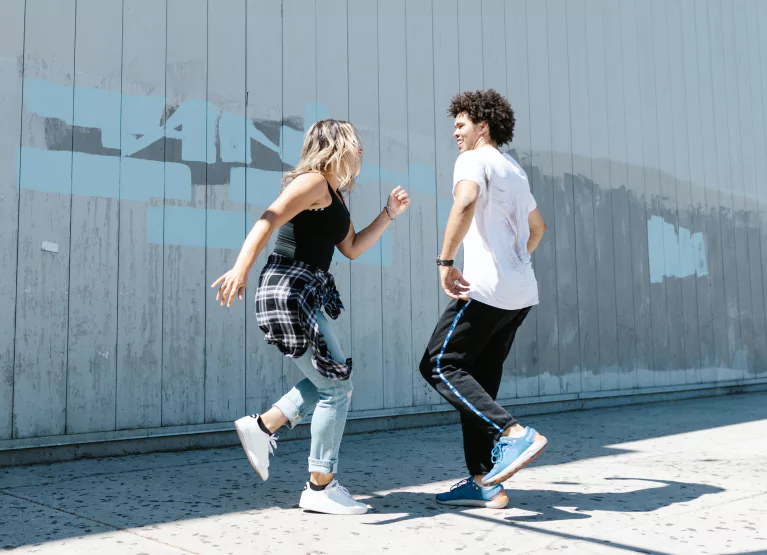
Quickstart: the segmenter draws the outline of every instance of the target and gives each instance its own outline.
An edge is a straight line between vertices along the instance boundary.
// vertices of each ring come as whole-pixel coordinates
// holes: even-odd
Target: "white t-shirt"
[[[463,180],[474,181],[480,189],[471,226],[463,241],[464,251],[464,277],[470,284],[469,297],[494,307],[509,310],[516,310],[538,304],[538,288],[527,247],[530,234],[528,219],[529,213],[538,206],[532,195],[526,174],[513,158],[492,147],[484,147],[461,153],[455,164],[453,186],[453,196],[457,184]]]

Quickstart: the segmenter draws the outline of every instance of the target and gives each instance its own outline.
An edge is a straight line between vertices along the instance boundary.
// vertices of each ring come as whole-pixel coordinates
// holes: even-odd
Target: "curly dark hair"
[[[514,112],[507,99],[492,88],[484,91],[480,90],[473,92],[465,92],[453,97],[448,110],[450,117],[456,117],[462,113],[466,113],[471,121],[476,124],[487,122],[491,139],[498,143],[499,147],[512,141],[515,122]]]

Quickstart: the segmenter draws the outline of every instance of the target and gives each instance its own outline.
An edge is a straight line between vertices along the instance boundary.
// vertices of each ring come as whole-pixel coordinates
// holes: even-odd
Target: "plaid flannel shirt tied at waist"
[[[349,379],[352,369],[352,359],[348,358],[343,362],[334,360],[319,329],[317,311],[322,307],[330,318],[337,319],[343,306],[332,275],[320,269],[287,257],[272,253],[260,275],[256,298],[256,313],[258,326],[265,334],[265,341],[276,346],[286,356],[296,358],[302,356],[310,345],[313,349],[312,362],[315,369],[324,376],[335,379]]]

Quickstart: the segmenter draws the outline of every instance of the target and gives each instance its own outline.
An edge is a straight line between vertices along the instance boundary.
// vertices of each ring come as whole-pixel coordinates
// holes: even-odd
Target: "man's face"
[[[455,129],[453,134],[457,141],[458,147],[461,153],[474,148],[477,142],[480,137],[479,126],[473,123],[466,113],[461,113],[456,116],[454,125]]]

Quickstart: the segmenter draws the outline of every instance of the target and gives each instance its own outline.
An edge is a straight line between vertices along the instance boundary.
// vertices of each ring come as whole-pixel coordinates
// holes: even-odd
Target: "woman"
[[[364,514],[369,507],[356,501],[335,479],[339,449],[352,393],[351,373],[353,361],[345,358],[332,327],[320,309],[335,320],[343,307],[329,269],[335,247],[352,261],[374,245],[391,222],[409,207],[407,192],[398,187],[393,190],[377,218],[364,231],[356,232],[342,195],[351,193],[360,170],[363,151],[358,133],[351,123],[325,119],[314,124],[307,133],[298,165],[285,175],[283,192],[258,220],[246,239],[234,267],[211,285],[219,288],[216,299],[229,308],[236,297],[242,300],[250,270],[275,229],[279,228],[276,245],[261,274],[256,295],[257,320],[266,342],[277,346],[283,354],[293,359],[306,377],[263,414],[244,417],[234,423],[251,466],[264,481],[268,478],[269,457],[276,447],[275,433],[283,424],[292,428],[313,409],[309,465],[310,479],[302,493],[299,506],[306,510],[332,514]]]

